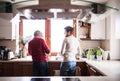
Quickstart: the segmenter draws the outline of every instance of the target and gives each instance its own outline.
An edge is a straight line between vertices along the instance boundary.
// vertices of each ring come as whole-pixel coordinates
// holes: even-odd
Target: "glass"
[[[45,20],[23,20],[23,38],[30,36],[34,37],[33,36],[34,32],[37,30],[41,31],[45,39]]]
[[[36,30],[38,30],[42,32],[44,40],[45,38],[45,20],[23,20],[23,38],[30,37],[31,37],[32,40],[33,36],[33,35]],[[26,46],[28,45],[27,43]]]
[[[51,52],[60,52],[62,44],[63,41],[65,36],[64,33],[64,27],[68,26],[72,26],[73,28],[73,20],[64,20],[56,19],[52,19],[51,22]]]

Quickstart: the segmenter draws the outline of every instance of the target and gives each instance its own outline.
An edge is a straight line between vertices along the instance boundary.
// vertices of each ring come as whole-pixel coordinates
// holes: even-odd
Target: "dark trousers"
[[[75,74],[76,62],[74,61],[70,61],[68,62],[63,62],[61,63],[60,72],[60,76],[74,76]]]
[[[49,76],[48,65],[48,63],[46,62],[33,62],[33,70],[34,76]]]

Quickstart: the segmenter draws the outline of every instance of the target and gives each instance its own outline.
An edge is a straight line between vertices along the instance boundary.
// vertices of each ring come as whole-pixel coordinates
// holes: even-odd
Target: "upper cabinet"
[[[105,20],[102,20],[95,23],[92,23],[92,24],[79,21],[78,22],[78,37],[82,40],[104,40],[105,38]]]
[[[95,23],[92,23],[91,26],[91,39],[94,39],[101,40],[105,39],[105,19],[100,21],[99,21]]]
[[[82,40],[90,40],[91,38],[91,33],[90,35],[91,29],[91,25],[89,23],[81,22],[83,21],[78,21],[78,37]]]
[[[15,26],[12,26],[12,22],[10,22],[12,18],[12,14],[11,13],[7,14],[9,13],[0,13],[0,39],[15,39],[15,28],[16,30]]]

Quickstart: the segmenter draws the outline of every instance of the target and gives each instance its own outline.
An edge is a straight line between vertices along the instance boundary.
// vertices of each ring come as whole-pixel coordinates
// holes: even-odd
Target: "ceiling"
[[[110,0],[71,0],[71,4],[76,5],[86,5],[87,6],[91,4],[91,2],[98,3],[105,3]],[[84,1],[85,1],[85,2],[84,3]]]
[[[39,9],[39,8],[43,9],[54,8],[65,8],[69,9],[74,8],[72,9],[76,8],[75,9],[77,8],[82,9],[89,8],[88,5],[89,7],[91,3],[83,2],[84,1],[89,1],[97,3],[104,3],[108,1],[109,0],[0,0],[1,1],[5,1],[15,3],[17,3],[18,7],[16,8],[26,8]]]
[[[98,3],[104,3],[110,0],[87,0],[85,1],[90,1]],[[31,1],[29,0],[0,0],[1,1],[5,1],[9,2],[14,1],[14,2],[27,1]],[[75,1],[81,1],[79,0],[72,0]],[[39,0],[39,1],[40,1],[41,0]]]
[[[1,1],[12,2],[15,6],[17,9],[22,10],[27,9],[31,9],[36,11],[37,9],[37,14],[36,12],[32,13],[32,15],[36,18],[41,17],[39,18],[49,17],[47,18],[52,18],[54,17],[54,13],[50,12],[47,11],[50,9],[61,9],[65,10],[65,12],[58,12],[57,14],[58,18],[64,18],[62,17],[70,18],[68,17],[72,18],[70,17],[74,18],[78,16],[79,13],[80,15],[80,11],[72,12],[68,12],[68,10],[73,9],[85,9],[83,10],[91,9],[91,5],[92,3],[90,2],[99,3],[103,3],[103,4],[107,2],[109,0],[0,0]],[[83,2],[83,1],[87,1],[88,2]],[[38,12],[39,10],[41,13]],[[67,9],[67,13],[66,10],[66,8]]]
[[[11,2],[14,6],[15,4],[16,9],[17,8],[25,7],[33,5],[38,5],[39,4],[39,0],[0,0],[0,2]]]
[[[89,1],[99,3],[104,3],[110,0],[70,0],[73,1]]]

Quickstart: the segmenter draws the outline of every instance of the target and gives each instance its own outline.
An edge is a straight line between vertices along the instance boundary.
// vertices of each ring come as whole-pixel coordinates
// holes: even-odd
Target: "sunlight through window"
[[[45,36],[45,20],[23,20],[23,38],[30,36],[34,37],[33,36],[33,35],[36,30],[40,30],[43,34],[44,38]]]
[[[51,52],[60,52],[62,43],[65,36],[64,33],[64,27],[68,26],[72,26],[73,28],[73,20],[62,20],[52,19],[51,22]]]

